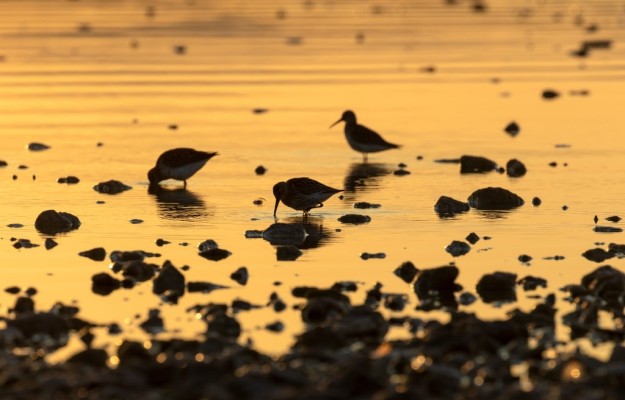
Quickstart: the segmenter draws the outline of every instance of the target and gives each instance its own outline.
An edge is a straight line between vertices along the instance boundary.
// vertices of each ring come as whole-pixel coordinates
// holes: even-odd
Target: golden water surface
[[[148,337],[138,326],[153,308],[161,308],[166,330],[159,337],[197,337],[206,327],[186,310],[194,304],[227,303],[238,298],[263,306],[275,291],[290,307],[277,315],[270,306],[239,314],[244,331],[240,341],[252,340],[257,350],[284,352],[303,327],[290,290],[297,286],[329,286],[338,280],[356,281],[361,289],[350,296],[356,304],[364,300],[366,290],[379,281],[385,293],[406,293],[410,302],[402,315],[446,319],[445,313],[415,311],[418,301],[411,287],[392,273],[405,260],[423,269],[455,262],[460,270],[459,282],[472,294],[481,275],[499,270],[548,279],[548,288],[532,292],[517,291],[518,303],[493,306],[480,301],[460,308],[487,318],[500,318],[516,306],[528,310],[542,300],[530,296],[556,293],[560,317],[571,307],[558,290],[599,266],[580,255],[598,243],[625,243],[624,234],[595,234],[593,216],[625,215],[625,158],[623,95],[625,91],[625,6],[622,1],[526,0],[451,1],[435,0],[360,1],[60,0],[4,0],[0,2],[0,159],[9,163],[0,172],[0,286],[37,287],[36,306],[43,311],[58,301],[81,307],[80,317],[99,324],[120,323],[125,333],[110,339],[105,328],[94,330],[97,345],[106,345],[113,355],[117,341],[124,337],[142,340]],[[189,266],[185,279],[230,286],[208,294],[186,294],[177,305],[163,304],[148,282],[104,297],[91,293],[91,275],[109,271],[108,264],[78,256],[79,252],[101,246],[108,250],[143,250],[162,254],[154,263],[170,260],[176,267]],[[295,262],[276,261],[276,248],[263,239],[245,239],[246,230],[264,230],[274,222],[272,185],[279,181],[304,175],[346,191],[343,199],[333,197],[308,220],[320,236]],[[147,173],[160,153],[175,146],[220,152],[188,182],[188,191],[156,196],[148,193]],[[475,190],[489,186],[506,187],[525,199],[526,205],[510,212],[472,211],[441,220],[432,208],[441,194],[464,201]],[[361,122],[402,148],[370,155],[368,164],[347,146],[341,127],[327,128],[347,109],[353,109]],[[81,218],[80,229],[56,237],[56,248],[14,249],[10,238],[26,238],[42,246],[45,238],[33,228],[37,215],[48,208],[71,213]],[[516,157],[529,168],[526,176],[514,179],[498,173],[460,175],[458,165],[433,162],[466,154],[485,156],[502,165]],[[452,240],[463,240],[471,231],[492,239],[479,241],[466,256],[454,258],[444,250]],[[217,263],[198,256],[197,244],[211,238],[233,255]],[[116,178],[133,189],[113,197],[92,190],[93,185]],[[585,58],[572,55],[584,40],[611,40],[611,48],[592,50]],[[364,225],[343,225],[336,218],[354,212],[369,215],[373,221]],[[281,205],[277,222],[301,222],[301,214]],[[241,287],[229,277],[241,265],[249,268],[249,283]],[[74,338],[69,348],[49,357],[53,362],[81,349],[82,344]],[[6,316],[16,297],[1,292],[0,313]],[[356,200],[382,204],[379,209],[353,210]],[[522,127],[514,139],[502,129],[513,120]],[[29,142],[42,142],[52,147],[39,153],[26,150]],[[263,328],[278,319],[287,326],[281,334]],[[540,95],[545,88],[558,91],[561,97],[547,102]],[[58,184],[57,178],[72,175],[81,178],[77,185]],[[384,259],[361,259],[362,252],[385,253]],[[406,164],[410,175],[394,176],[400,162]],[[529,267],[516,260],[523,253],[534,257]],[[566,340],[569,328],[559,325],[558,334]],[[263,164],[268,172],[260,177],[253,170]],[[540,207],[530,205],[536,195],[544,201]],[[623,260],[613,259],[610,264],[622,270]],[[475,12],[476,4],[486,4],[485,12]],[[395,327],[390,336],[408,334]],[[172,244],[156,247],[159,238]],[[544,258],[563,255],[561,262]]]

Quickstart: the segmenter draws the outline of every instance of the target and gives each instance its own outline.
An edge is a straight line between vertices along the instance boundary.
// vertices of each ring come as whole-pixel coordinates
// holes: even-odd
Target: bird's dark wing
[[[291,186],[290,189],[304,195],[311,195],[317,193],[337,193],[343,190],[336,189],[323,184],[315,180],[305,177],[300,178],[296,178],[290,179],[287,183]]]
[[[199,151],[189,148],[177,148],[164,152],[158,159],[157,163],[163,163],[172,168],[180,167],[186,165],[208,160],[218,154],[217,152],[209,152]]]
[[[386,141],[376,132],[362,125],[356,125],[353,132],[352,131],[352,136],[357,142],[366,143],[373,145],[377,145],[394,147],[398,147],[400,146]]]

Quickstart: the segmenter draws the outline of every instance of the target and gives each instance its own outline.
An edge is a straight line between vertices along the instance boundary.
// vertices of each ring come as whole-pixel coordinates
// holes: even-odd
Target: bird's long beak
[[[329,127],[330,128],[331,128],[336,125],[340,122],[344,120],[342,118],[338,120]]]
[[[276,202],[275,204],[273,216],[276,217],[277,210],[280,200],[277,196],[276,198]]]

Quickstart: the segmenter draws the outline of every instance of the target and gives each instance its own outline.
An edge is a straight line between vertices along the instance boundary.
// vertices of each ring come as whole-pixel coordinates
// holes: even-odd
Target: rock
[[[142,219],[138,219],[134,218],[136,219],[131,219],[129,222],[132,224],[140,224],[144,222]]]
[[[610,243],[608,247],[608,251],[615,256],[621,258],[625,255],[625,244],[622,244]]]
[[[526,276],[518,281],[517,283],[522,286],[525,291],[531,291],[536,290],[537,287],[547,288],[547,282],[545,279],[537,277],[531,276]]]
[[[16,301],[11,311],[18,316],[22,316],[28,314],[33,314],[35,311],[35,302],[29,297],[25,297],[21,296],[16,299]]]
[[[263,175],[265,174],[267,170],[264,166],[260,165],[255,169],[256,176],[257,175]]]
[[[397,176],[403,176],[411,174],[409,173],[411,172],[402,168],[399,169],[394,171],[393,174]]]
[[[109,357],[107,352],[103,349],[96,349],[88,348],[80,352],[74,354],[67,359],[67,364],[74,364],[83,365],[95,368],[106,368],[106,363]]]
[[[42,143],[36,142],[32,142],[27,145],[28,150],[33,151],[41,151],[46,150],[50,148],[51,147],[47,145]]]
[[[96,261],[103,261],[106,257],[106,250],[101,247],[97,247],[99,248],[94,248],[90,250],[84,251],[79,253],[79,255],[93,260]]]
[[[285,328],[284,324],[280,321],[275,321],[275,322],[265,325],[265,329],[271,332],[273,332],[277,333],[282,332]]]
[[[354,224],[354,225],[367,223],[371,221],[371,217],[365,215],[355,214],[347,214],[338,218],[338,221],[345,224]]]
[[[53,313],[41,312],[39,313],[26,315],[12,319],[8,319],[5,321],[8,327],[16,329],[26,338],[31,339],[37,342],[43,342],[52,340],[57,341],[66,342],[70,330],[70,326],[67,320]]]
[[[523,263],[529,263],[532,259],[532,257],[528,255],[523,254],[518,257],[518,260]]]
[[[216,249],[219,247],[217,243],[213,240],[211,238],[200,243],[197,247],[199,252],[207,251]]]
[[[259,230],[246,230],[245,234],[245,238],[263,238],[263,231]]]
[[[8,163],[6,161],[2,160],[0,160],[0,168],[3,167],[9,166],[8,165]]]
[[[290,245],[291,246],[302,245],[307,235],[306,230],[302,224],[298,224],[274,223],[265,230],[262,234],[263,239],[267,240],[270,244],[280,246]]]
[[[230,275],[230,278],[238,283],[243,286],[246,285],[247,281],[248,281],[249,275],[248,271],[246,267],[240,267],[234,272]]]
[[[363,252],[360,256],[362,260],[367,260],[371,258],[382,259],[386,258],[386,254],[382,252],[377,253],[373,253]]]
[[[14,229],[18,229],[24,227],[24,225],[19,223],[9,223],[11,224],[7,224],[7,227]]]
[[[596,263],[602,262],[615,256],[610,252],[606,251],[601,248],[593,248],[595,249],[590,249],[581,254],[583,255],[582,256],[591,261],[598,262]]]
[[[158,247],[162,247],[163,246],[172,243],[168,241],[161,238],[160,238],[156,240],[155,243]]]
[[[102,295],[104,296],[109,294],[115,290],[119,289],[122,283],[117,279],[105,273],[99,273],[92,276],[92,291],[96,294]]]
[[[109,257],[112,262],[119,262],[121,263],[137,261],[143,261],[149,254],[141,250],[131,251],[117,251],[117,250],[110,253]]]
[[[44,245],[47,250],[49,250],[57,246],[58,244],[57,242],[50,238],[47,238],[45,241]]]
[[[604,218],[607,220],[611,222],[617,223],[618,222],[622,219],[621,217],[614,215],[615,216],[611,216]]]
[[[445,248],[445,251],[449,253],[454,257],[456,257],[464,255],[468,253],[471,249],[470,245],[464,242],[455,240]]]
[[[157,309],[150,309],[149,311],[148,318],[139,325],[142,330],[146,333],[154,335],[162,332],[166,329],[164,327],[164,322],[160,315],[160,311]]]
[[[61,177],[57,179],[57,182],[61,184],[75,184],[79,183],[80,179],[74,176],[68,176],[66,177]]]
[[[560,93],[554,90],[549,89],[545,89],[544,91],[543,89],[542,95],[543,99],[549,100],[557,98],[560,96]]]
[[[468,204],[454,199],[450,197],[444,196],[440,196],[434,207],[435,212],[441,217],[452,217],[456,214],[465,212],[469,211],[470,208]]]
[[[463,288],[455,282],[459,272],[458,268],[452,265],[448,265],[431,269],[425,269],[420,271],[414,284],[414,290],[418,298],[423,304],[419,305],[423,309],[435,309],[444,306],[453,308],[457,308],[457,303],[454,296],[454,292],[461,290]]]
[[[472,304],[477,300],[476,296],[469,292],[463,292],[459,297],[459,303],[462,305],[467,306]]]
[[[527,171],[527,170],[524,164],[520,161],[516,159],[512,159],[507,162],[506,167],[506,172],[508,176],[513,177],[520,177],[525,175]]]
[[[191,293],[195,292],[199,292],[207,294],[215,290],[229,288],[223,285],[215,284],[208,282],[194,281],[187,283],[187,290]]]
[[[161,295],[168,291],[172,291],[177,293],[180,295],[184,294],[185,288],[185,278],[170,261],[165,261],[158,275],[153,281],[153,293],[157,295]]]
[[[382,296],[384,300],[383,306],[387,309],[398,312],[403,311],[408,300],[407,296],[404,294],[386,294]]]
[[[542,201],[540,198],[536,197],[535,196],[532,200],[532,204],[535,206],[537,206],[541,205]]]
[[[479,241],[480,239],[478,235],[474,232],[472,232],[466,236],[465,239],[466,240],[472,245],[473,245]]]
[[[276,255],[278,261],[294,261],[298,258],[303,254],[301,250],[294,246],[278,246]]]
[[[75,216],[69,213],[63,212],[59,212],[52,210],[46,210],[39,214],[35,222],[35,228],[43,234],[54,235],[71,231],[79,228],[80,224],[80,220]]]
[[[520,132],[520,127],[516,122],[512,121],[504,128],[504,131],[513,137],[517,136]]]
[[[132,262],[123,263],[122,270],[122,275],[126,278],[130,279],[133,282],[144,282],[152,279],[158,270],[158,266],[154,264],[147,264],[142,261],[130,261]]]
[[[616,233],[621,232],[624,230],[623,229],[618,227],[604,226],[595,226],[594,228],[593,226],[593,231],[603,233]]]
[[[516,280],[516,274],[504,272],[496,272],[489,274],[485,274],[479,281],[476,287],[478,295],[480,296],[485,303],[500,302],[511,302],[516,301],[516,294],[515,290]]]
[[[523,205],[524,203],[523,199],[511,192],[505,189],[497,187],[487,187],[476,191],[471,194],[468,199],[468,203],[471,207],[482,210],[506,210],[515,208]]]
[[[382,206],[379,204],[364,202],[357,202],[353,204],[353,207],[359,209],[363,209],[378,208]]]
[[[489,172],[497,169],[497,164],[493,161],[484,157],[476,156],[463,155],[460,159],[461,168],[460,169],[460,173],[480,173]]]
[[[40,245],[31,242],[29,239],[17,239],[13,245],[14,248],[19,249],[24,248],[28,249],[32,248],[37,247]]]
[[[407,261],[407,262],[402,263],[399,267],[394,270],[394,274],[407,283],[411,283],[419,271],[411,262]]]
[[[132,189],[132,187],[124,184],[122,182],[115,180],[110,180],[108,181],[99,183],[93,187],[94,190],[100,193],[114,195]]]
[[[10,294],[16,294],[20,293],[21,289],[17,286],[11,286],[6,288],[5,287],[5,292],[9,293]]]
[[[200,256],[209,260],[215,261],[219,261],[228,257],[232,254],[232,253],[224,249],[214,248],[214,249],[202,251],[198,253]]]

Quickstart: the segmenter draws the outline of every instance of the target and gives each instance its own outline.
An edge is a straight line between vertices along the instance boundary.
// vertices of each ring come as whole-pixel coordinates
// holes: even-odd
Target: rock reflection
[[[200,197],[191,191],[184,189],[178,189],[170,190],[159,187],[150,187],[147,192],[155,197],[157,204],[157,210],[161,218],[173,220],[193,220],[212,215],[207,209],[206,205]]]
[[[304,223],[301,218],[295,218],[279,223],[274,223],[264,230],[262,235],[263,239],[275,246],[294,246],[300,249],[308,249],[320,247],[328,243],[333,235],[331,231],[323,226],[323,219],[315,217],[308,217]]]
[[[377,163],[352,163],[349,167],[344,182],[345,198],[352,200],[356,197],[352,195],[359,191],[366,191],[379,186],[377,178],[391,174],[393,171],[393,167],[391,164]]]

